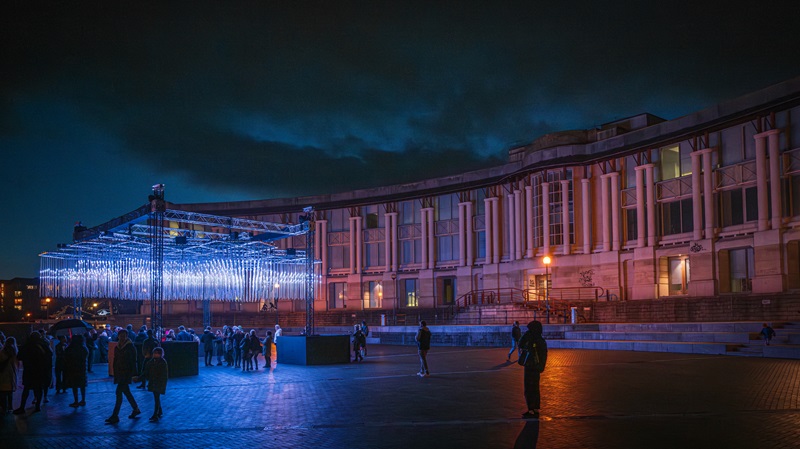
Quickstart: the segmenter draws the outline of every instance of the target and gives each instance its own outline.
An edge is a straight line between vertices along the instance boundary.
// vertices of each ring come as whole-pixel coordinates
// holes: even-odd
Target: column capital
[[[591,179],[589,178],[582,178],[581,181],[581,183],[585,185],[590,183],[591,181]]]
[[[655,167],[655,165],[651,163],[647,163],[649,164],[645,164],[637,166],[633,169],[637,171],[642,170],[650,169]]]
[[[561,185],[568,185],[570,181],[568,180],[560,180]]]
[[[422,211],[432,211],[435,209],[432,207],[428,207],[420,209]]]
[[[387,216],[397,216],[398,214],[398,212],[388,212],[384,214]]]
[[[467,207],[467,206],[472,204],[472,202],[468,202],[470,201],[466,202],[461,202],[457,203],[459,207]]]
[[[326,223],[329,221],[325,219],[320,219],[322,220],[315,220],[316,223]]]
[[[534,186],[528,185],[524,187],[524,188],[526,192],[528,191],[532,191],[533,187]]]
[[[754,135],[753,137],[757,139],[763,138],[767,137],[771,135],[780,134],[781,130],[782,129],[773,129],[771,130],[765,131]]]
[[[709,147],[692,152],[689,154],[693,157],[695,157],[695,155],[698,157],[702,155],[709,154],[717,150],[713,147]]]

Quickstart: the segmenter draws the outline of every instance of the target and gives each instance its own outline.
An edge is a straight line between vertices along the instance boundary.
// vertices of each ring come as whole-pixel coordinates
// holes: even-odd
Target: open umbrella
[[[51,335],[56,337],[60,335],[64,335],[68,336],[88,333],[87,332],[93,328],[91,324],[79,319],[66,319],[58,322],[51,327],[48,332]]]

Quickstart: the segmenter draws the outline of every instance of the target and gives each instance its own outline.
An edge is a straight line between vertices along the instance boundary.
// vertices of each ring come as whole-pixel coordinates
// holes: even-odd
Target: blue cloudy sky
[[[365,1],[361,2],[163,1],[112,2],[11,0],[0,5],[0,165],[3,175],[0,220],[0,278],[37,275],[37,254],[69,240],[74,221],[94,225],[143,205],[153,183],[166,183],[168,200],[179,203],[256,199],[331,192],[429,178],[502,163],[509,148],[551,131],[590,127],[645,111],[670,119],[799,75],[800,19],[797,2],[603,2],[591,1],[459,2]]]

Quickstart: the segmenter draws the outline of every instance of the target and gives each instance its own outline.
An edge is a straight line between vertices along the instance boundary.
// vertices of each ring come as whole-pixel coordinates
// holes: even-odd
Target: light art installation
[[[306,250],[282,250],[267,242],[308,233],[308,225],[283,225],[169,210],[165,236],[163,271],[163,300],[205,300],[258,302],[277,298],[289,300],[306,300],[309,280]],[[150,242],[147,237],[147,218],[144,208],[141,216],[125,216],[131,220],[118,220],[82,232],[82,239],[70,245],[61,245],[58,251],[42,253],[40,257],[40,295],[61,298],[108,298],[130,300],[149,300],[151,284]],[[318,282],[317,265],[312,262],[315,272],[310,277]],[[229,229],[219,229],[226,224]]]

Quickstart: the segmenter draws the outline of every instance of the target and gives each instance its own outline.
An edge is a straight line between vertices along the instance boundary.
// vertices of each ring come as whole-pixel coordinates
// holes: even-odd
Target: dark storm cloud
[[[788,44],[786,31],[795,19],[751,5],[725,7],[638,3],[463,3],[456,7],[426,3],[340,2],[292,3],[268,7],[252,2],[95,4],[63,2],[43,11],[39,8],[19,9],[3,35],[8,55],[16,69],[3,74],[3,132],[18,132],[26,126],[16,121],[15,106],[28,94],[46,95],[71,104],[93,125],[119,138],[123,150],[164,170],[187,173],[198,183],[246,187],[255,193],[309,194],[321,188],[343,189],[432,177],[500,163],[509,147],[554,130],[588,127],[646,110],[659,115],[674,115],[790,77],[797,68],[777,51]],[[742,32],[754,27],[764,30],[762,41]],[[290,176],[307,168],[312,176]],[[338,175],[331,181],[325,179],[332,170]]]

